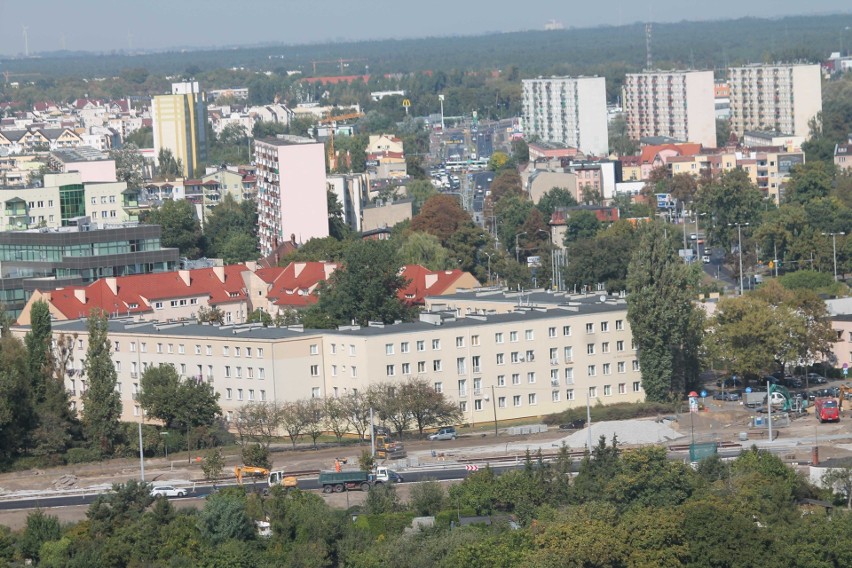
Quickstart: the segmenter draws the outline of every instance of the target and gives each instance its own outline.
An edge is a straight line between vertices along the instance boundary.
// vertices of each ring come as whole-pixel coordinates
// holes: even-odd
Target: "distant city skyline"
[[[62,0],[39,0],[37,6],[22,0],[0,0],[0,55],[9,56],[62,50],[103,52],[117,50],[162,50],[174,48],[205,48],[266,43],[301,44],[356,40],[420,38],[544,29],[549,20],[554,20],[566,28],[629,24],[637,22],[668,22],[759,17],[777,17],[851,12],[848,0],[813,0],[806,5],[794,0],[717,0],[709,12],[704,5],[691,5],[680,0],[653,0],[645,4],[622,0],[578,6],[558,0],[538,0],[517,10],[506,10],[492,1],[478,0],[453,1],[435,0],[423,9],[398,0],[326,0],[320,4],[291,0],[254,0],[243,4],[218,0],[150,0],[143,4],[112,0],[92,0],[71,4]]]

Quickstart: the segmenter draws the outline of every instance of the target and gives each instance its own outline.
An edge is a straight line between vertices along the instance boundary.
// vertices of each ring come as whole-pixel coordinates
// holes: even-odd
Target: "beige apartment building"
[[[630,139],[637,140],[646,137],[664,136],[684,142],[698,143],[706,147],[716,147],[714,80],[712,71],[648,71],[642,73],[626,74],[623,90],[623,103]]]
[[[820,65],[786,64],[769,65],[755,64],[741,67],[728,68],[728,79],[730,87],[731,129],[741,138],[747,130],[771,130],[795,136],[810,137],[809,122],[821,112],[822,106]]]
[[[479,423],[522,418],[536,417],[591,403],[634,402],[644,400],[640,372],[623,300],[604,302],[591,298],[549,309],[525,309],[508,313],[464,314],[464,310],[423,314],[418,322],[325,330],[265,328],[256,324],[216,326],[184,322],[141,322],[128,317],[110,320],[109,333],[123,407],[123,420],[139,420],[143,413],[136,402],[141,374],[149,367],[171,363],[182,377],[208,382],[219,394],[223,413],[230,421],[242,405],[266,401],[282,402],[316,397],[338,397],[368,388],[371,384],[401,382],[411,377],[422,377],[459,406],[465,423]],[[85,320],[54,323],[54,333],[74,336],[74,356],[65,383],[77,408],[88,381],[81,371],[89,342]],[[14,332],[22,337],[28,328],[18,327]]]

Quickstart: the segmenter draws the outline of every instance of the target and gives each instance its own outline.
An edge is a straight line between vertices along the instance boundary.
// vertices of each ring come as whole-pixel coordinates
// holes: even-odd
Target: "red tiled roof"
[[[303,307],[316,303],[317,299],[314,293],[319,283],[323,281],[335,271],[339,265],[331,262],[291,262],[287,267],[275,267],[258,269],[255,274],[270,285],[267,297],[276,305],[282,306]]]
[[[409,282],[399,293],[399,297],[407,303],[419,305],[424,304],[426,296],[434,296],[443,294],[449,287],[466,273],[459,269],[436,271],[432,271],[420,265],[406,265],[402,271],[402,276]]]
[[[648,164],[653,162],[659,153],[665,150],[671,150],[680,156],[691,156],[699,153],[701,149],[701,144],[693,143],[686,143],[682,144],[667,144],[652,146],[647,146],[643,147],[640,156],[642,164]]]

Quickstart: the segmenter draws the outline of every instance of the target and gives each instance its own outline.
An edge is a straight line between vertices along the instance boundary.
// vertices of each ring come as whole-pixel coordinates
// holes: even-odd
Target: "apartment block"
[[[206,94],[200,90],[198,82],[172,83],[172,94],[153,96],[151,104],[151,111],[155,157],[163,148],[171,151],[175,159],[180,161],[183,166],[183,175],[192,176],[198,167],[206,163],[207,155],[206,124],[207,120]]]
[[[542,78],[522,80],[523,94],[523,120],[526,136],[535,135],[547,142],[554,143],[576,148],[585,153],[600,156],[606,156],[609,152],[605,78],[601,77],[558,77]]]
[[[151,366],[171,364],[183,378],[208,382],[220,395],[220,403],[225,417],[232,420],[241,406],[255,402],[282,402],[308,398],[337,397],[369,388],[372,384],[400,382],[420,376],[460,407],[464,421],[471,424],[534,417],[586,405],[588,397],[592,404],[644,401],[640,372],[623,301],[613,302],[584,301],[556,308],[464,317],[454,313],[423,313],[419,322],[326,330],[265,328],[260,325],[213,326],[182,322],[136,322],[130,318],[110,320],[109,332],[125,420],[138,420],[141,410],[136,403],[140,377]],[[85,320],[54,323],[54,334],[77,334],[74,355],[65,383],[76,404],[88,385],[82,371],[88,340]],[[22,336],[28,329],[15,327],[14,333]]]
[[[275,138],[255,141],[255,158],[257,169],[258,234],[262,256],[267,256],[282,243],[291,239],[302,243],[312,238],[323,238],[329,236],[325,159],[324,145],[309,138],[282,135]]]
[[[821,78],[819,65],[780,64],[776,65],[754,65],[736,67],[728,69],[728,81],[730,86],[731,118],[732,131],[741,136],[748,130],[772,130],[796,136],[808,137],[810,133],[809,123],[822,109]]]
[[[698,143],[706,147],[716,147],[714,80],[712,71],[650,71],[626,75],[623,90],[623,104],[630,139],[637,140],[647,137],[665,136],[683,142]]]

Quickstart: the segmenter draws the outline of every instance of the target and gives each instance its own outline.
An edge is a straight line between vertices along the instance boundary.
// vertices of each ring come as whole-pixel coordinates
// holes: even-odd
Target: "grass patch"
[[[591,408],[591,417],[593,422],[633,419],[672,413],[676,411],[676,404],[671,404],[648,402],[637,402],[635,403],[621,403],[606,405],[599,403]],[[585,407],[578,407],[558,413],[548,415],[544,417],[544,423],[548,425],[557,425],[573,423],[577,425],[585,424],[587,413]]]

